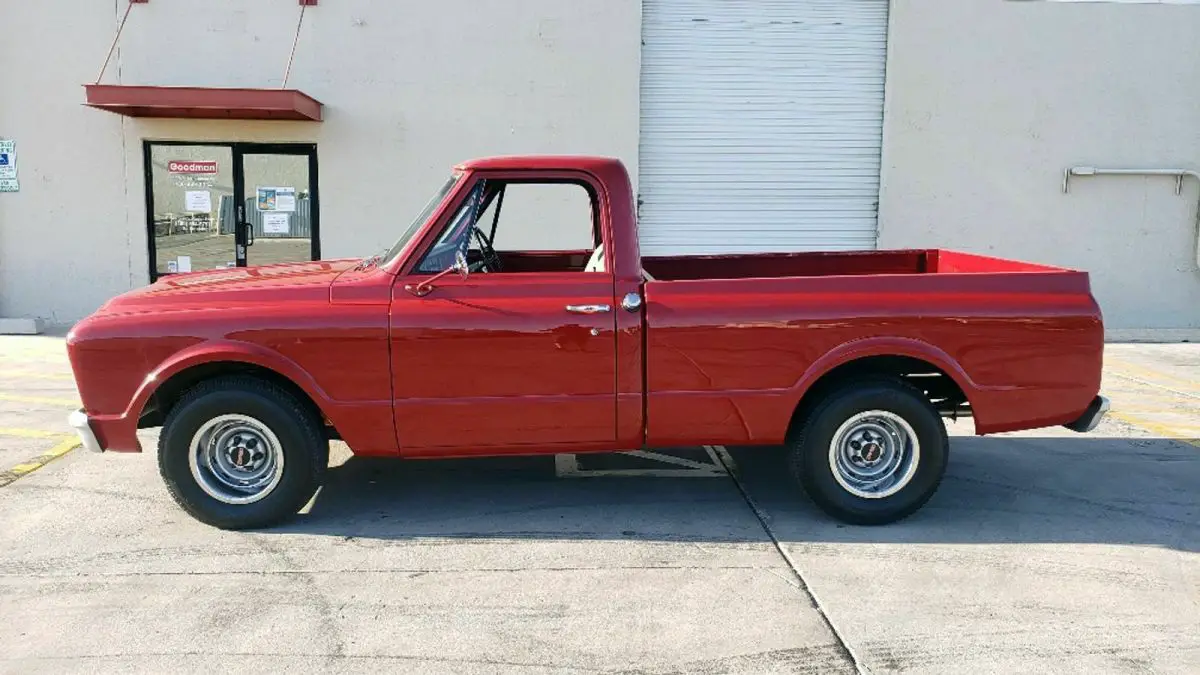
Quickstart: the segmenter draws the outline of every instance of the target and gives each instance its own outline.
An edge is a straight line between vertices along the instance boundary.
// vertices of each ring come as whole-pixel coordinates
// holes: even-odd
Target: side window
[[[600,239],[598,230],[597,203],[591,191],[581,184],[562,182],[509,182],[493,179],[478,181],[416,269],[421,273],[437,273],[450,268],[459,250],[466,254],[469,272],[502,273],[584,271],[601,272],[605,269],[603,251],[597,249]]]
[[[480,215],[480,203],[487,191],[487,181],[480,181],[472,189],[463,203],[418,266],[417,271],[423,273],[437,273],[447,268],[453,263],[456,252],[460,249],[469,250],[477,226],[482,226],[484,222]]]
[[[590,251],[596,247],[593,219],[593,203],[589,191],[579,184],[567,183],[511,183],[504,186],[503,201],[494,199],[480,220],[481,227],[490,234],[494,221],[496,225],[493,247],[499,252],[564,251]],[[498,221],[494,218],[497,207],[501,209]]]

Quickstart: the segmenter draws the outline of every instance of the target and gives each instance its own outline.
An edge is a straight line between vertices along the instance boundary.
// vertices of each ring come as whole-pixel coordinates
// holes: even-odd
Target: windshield
[[[437,208],[451,191],[460,178],[460,174],[455,173],[443,184],[417,217],[411,223],[401,236],[384,256],[384,263],[393,260],[407,245],[429,219]]]

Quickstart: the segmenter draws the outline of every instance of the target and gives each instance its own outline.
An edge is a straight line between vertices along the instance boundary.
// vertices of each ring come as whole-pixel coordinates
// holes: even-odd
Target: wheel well
[[[838,366],[823,375],[809,387],[799,402],[789,425],[789,436],[803,424],[811,410],[834,389],[851,380],[876,376],[892,377],[909,383],[922,391],[936,410],[944,417],[971,417],[969,402],[965,393],[955,380],[943,370],[925,360],[906,356],[884,355],[857,359]]]
[[[318,406],[304,390],[288,378],[269,368],[242,362],[224,361],[200,364],[176,373],[157,388],[144,407],[139,417],[138,428],[144,428],[161,426],[171,410],[188,391],[205,381],[224,376],[237,375],[253,377],[272,384],[288,392],[293,396],[320,421],[330,439],[340,438],[336,430]]]

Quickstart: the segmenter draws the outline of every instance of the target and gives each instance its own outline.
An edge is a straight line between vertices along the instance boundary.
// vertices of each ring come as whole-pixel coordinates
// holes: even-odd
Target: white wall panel
[[[704,0],[644,0],[640,153],[641,243],[645,255],[694,253],[866,249],[875,248],[882,133],[888,14],[888,0],[748,0],[740,2],[712,2]]]

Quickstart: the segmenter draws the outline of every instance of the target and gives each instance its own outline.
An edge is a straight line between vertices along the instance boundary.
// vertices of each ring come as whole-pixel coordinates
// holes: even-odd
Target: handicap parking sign
[[[17,178],[15,144],[11,141],[6,141],[0,140],[0,180],[12,180]]]

